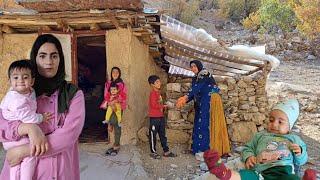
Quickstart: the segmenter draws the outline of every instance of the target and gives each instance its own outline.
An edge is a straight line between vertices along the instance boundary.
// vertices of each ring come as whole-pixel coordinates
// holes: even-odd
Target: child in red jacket
[[[149,142],[150,146],[151,154],[150,156],[155,159],[160,159],[161,157],[156,151],[156,136],[159,132],[159,136],[164,153],[163,156],[166,157],[176,157],[175,153],[170,152],[167,143],[167,139],[165,131],[165,123],[163,111],[165,107],[167,106],[163,104],[163,100],[160,93],[161,83],[160,79],[157,75],[153,75],[149,76],[148,81],[152,89],[150,93],[149,100],[149,116],[150,120],[149,133]]]

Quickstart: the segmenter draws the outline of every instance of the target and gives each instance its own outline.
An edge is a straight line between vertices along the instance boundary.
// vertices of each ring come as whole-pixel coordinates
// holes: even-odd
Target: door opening
[[[107,131],[106,125],[102,124],[105,115],[105,111],[99,108],[100,105],[103,100],[104,88],[104,84],[106,80],[106,58],[105,35],[99,36],[87,36],[77,37],[77,51],[78,73],[78,85],[80,89],[84,92],[85,99],[86,113],[85,124],[82,132],[80,138],[80,142],[100,142],[107,141],[108,136]]]

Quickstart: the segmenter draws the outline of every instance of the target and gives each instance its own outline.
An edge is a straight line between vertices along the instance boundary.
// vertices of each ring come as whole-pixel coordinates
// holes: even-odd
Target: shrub
[[[274,33],[280,29],[281,29],[284,34],[289,31],[296,26],[297,20],[296,22],[296,17],[292,7],[289,2],[281,2],[278,0],[262,0],[262,3],[260,9],[259,7],[260,21],[261,25],[263,29],[261,30],[266,30],[272,33]]]
[[[187,24],[191,24],[193,20],[196,16],[200,14],[200,10],[199,7],[200,1],[198,0],[193,0],[189,1],[187,5],[184,7],[182,12],[181,13],[181,18],[180,20],[185,23]]]
[[[242,20],[242,22],[241,22],[245,29],[249,29],[255,31],[259,29],[260,27],[260,16],[259,11],[255,12],[254,12],[249,15],[249,16]]]
[[[235,20],[239,20],[245,17],[246,17],[253,12],[257,11],[260,5],[260,0],[219,0],[219,6],[221,10],[222,15],[225,17],[230,18]]]
[[[300,3],[295,5],[294,10],[298,20],[297,27],[300,32],[305,35],[309,38],[312,39],[319,37],[320,37],[320,1],[318,0],[300,0]]]
[[[169,15],[176,19],[177,19],[187,24],[191,24],[191,23],[196,16],[199,15],[200,11],[199,7],[200,3],[200,1],[198,0],[173,0],[166,2],[167,7],[170,11],[169,10]]]
[[[201,0],[199,5],[199,9],[201,10],[208,9],[208,10],[213,8],[217,9],[215,8],[218,8],[218,0]]]

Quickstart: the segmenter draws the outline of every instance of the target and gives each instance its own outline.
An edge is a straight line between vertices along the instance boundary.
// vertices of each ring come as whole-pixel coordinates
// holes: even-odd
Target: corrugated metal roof
[[[177,66],[171,65],[170,65],[168,74],[169,72],[169,74],[180,75],[190,77],[194,76],[194,73],[192,71],[188,70],[185,69]]]
[[[219,41],[202,29],[197,29],[189,25],[183,23],[166,15],[161,15],[161,34],[165,51],[165,60],[168,61],[171,65],[182,68],[189,68],[189,62],[192,60],[197,59],[201,61],[207,69],[217,75],[228,76],[245,75],[249,75],[258,71],[265,70],[269,70],[268,65],[269,62],[277,59],[271,56],[256,51],[252,48],[232,48],[226,47],[220,44]]]

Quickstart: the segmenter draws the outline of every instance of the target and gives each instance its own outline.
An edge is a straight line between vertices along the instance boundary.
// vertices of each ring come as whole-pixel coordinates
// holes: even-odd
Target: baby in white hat
[[[216,175],[220,179],[224,180],[233,179],[248,179],[252,180],[265,179],[301,179],[296,175],[294,173],[294,165],[300,166],[306,163],[308,158],[306,147],[306,145],[299,136],[291,133],[291,129],[298,118],[299,114],[299,102],[295,99],[291,99],[285,102],[277,104],[271,111],[269,117],[269,121],[267,131],[258,132],[254,136],[245,146],[242,152],[242,159],[245,164],[246,169],[240,170],[240,172],[232,171],[225,167],[223,163],[220,163],[218,155],[215,151],[209,150],[204,153],[204,158],[211,173]]]

